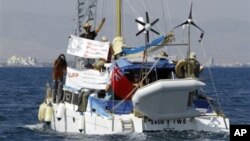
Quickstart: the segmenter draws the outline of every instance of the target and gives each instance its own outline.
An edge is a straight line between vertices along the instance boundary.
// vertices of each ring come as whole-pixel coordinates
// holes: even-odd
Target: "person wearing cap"
[[[103,26],[104,22],[105,22],[105,18],[103,18],[101,23],[100,24],[95,30],[91,31],[91,29],[92,25],[88,22],[84,23],[82,26],[85,31],[85,32],[80,35],[80,37],[92,40],[94,40],[97,35]],[[92,66],[93,68],[92,63],[96,60],[88,58],[86,60],[85,58],[83,60],[79,59],[78,61],[80,62],[83,61],[84,63],[84,67],[87,68],[92,68]]]
[[[188,64],[189,62],[188,68],[187,77],[198,78],[199,78],[199,75],[202,70],[200,69],[201,67],[200,63],[198,63],[200,62],[196,60],[196,54],[193,52],[190,53]]]
[[[160,54],[160,56],[164,57],[168,57],[168,55],[165,51],[161,51]]]
[[[196,54],[193,52],[191,52],[189,56],[188,64],[187,68],[188,67],[187,77],[195,78],[199,78],[199,75],[202,70],[203,72],[203,69],[201,69],[201,65],[200,65],[199,61],[196,60]],[[196,88],[196,90],[189,92],[188,105],[188,106],[192,106],[193,104],[193,97],[198,94],[198,90]]]
[[[174,63],[173,60],[169,59],[168,54],[164,51],[162,51],[158,54],[160,55],[158,55],[154,58],[158,58],[160,60],[166,60],[169,64],[173,64]]]
[[[82,26],[85,31],[85,32],[80,35],[80,37],[88,39],[94,40],[97,35],[103,26],[104,22],[105,22],[105,18],[103,18],[101,23],[100,24],[95,30],[91,31],[91,29],[92,25],[88,22],[84,23],[83,26]]]
[[[63,77],[65,72],[66,74],[67,65],[66,58],[64,54],[60,54],[58,58],[54,61],[53,68],[53,74],[52,72],[53,82],[54,84],[52,93],[53,95],[53,102],[55,103],[57,98],[55,97],[58,97],[59,99],[57,102],[59,102],[60,98],[61,96],[56,96],[58,92],[59,93],[62,94],[62,90],[60,89],[59,90],[59,85],[60,85],[62,85],[63,81]],[[60,87],[61,88],[63,87],[60,86]]]

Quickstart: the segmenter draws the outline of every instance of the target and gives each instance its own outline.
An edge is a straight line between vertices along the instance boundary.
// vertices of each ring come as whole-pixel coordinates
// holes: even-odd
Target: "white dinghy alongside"
[[[206,85],[205,84],[199,81],[195,80],[189,80],[186,79],[182,80],[159,80],[137,90],[132,99],[134,106],[135,109],[143,113],[143,114],[151,119],[156,120],[178,119],[181,118],[194,117],[199,115],[199,112],[194,109],[189,107],[188,104],[189,92],[194,91],[202,86]]]

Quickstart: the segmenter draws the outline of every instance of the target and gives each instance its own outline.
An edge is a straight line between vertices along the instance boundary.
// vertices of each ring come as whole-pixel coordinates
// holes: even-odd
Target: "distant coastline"
[[[6,62],[0,63],[0,67],[50,67],[53,65],[50,63],[38,63],[37,59],[34,57],[29,57],[31,56],[25,57],[14,56],[16,55],[12,56],[9,58],[8,58]]]
[[[50,63],[39,63],[33,66],[18,65],[8,65],[5,63],[0,63],[0,67],[4,67],[9,68],[11,67],[16,68],[21,68],[25,67],[30,68],[43,68],[50,67],[48,68],[52,67],[52,64]]]

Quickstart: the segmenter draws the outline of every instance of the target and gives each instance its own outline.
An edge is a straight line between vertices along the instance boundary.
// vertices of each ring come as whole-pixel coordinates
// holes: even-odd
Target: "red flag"
[[[123,99],[127,100],[131,100],[131,95],[127,97],[128,94],[133,90],[134,86],[122,73],[118,67],[114,67],[112,75],[112,80],[111,85],[112,83],[112,89],[117,96]]]

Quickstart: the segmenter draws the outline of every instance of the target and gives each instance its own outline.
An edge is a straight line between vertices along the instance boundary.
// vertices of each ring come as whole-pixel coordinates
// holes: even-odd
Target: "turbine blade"
[[[197,28],[202,32],[204,33],[204,30],[202,29],[198,26],[192,21],[191,20],[191,24]]]
[[[156,34],[159,35],[159,34],[160,33],[155,30],[151,28],[150,30]]]
[[[151,23],[151,26],[155,25],[159,20],[160,19],[157,19]]]
[[[149,16],[147,11],[146,14],[146,23],[149,23]]]
[[[136,19],[135,21],[140,24],[144,26],[145,26],[145,23]]]
[[[188,21],[186,21],[181,24],[174,27],[174,29],[175,29],[181,26],[188,24]]]
[[[191,6],[190,10],[189,19],[192,19],[192,3],[191,1]]]
[[[145,29],[144,27],[143,29],[136,34],[136,36],[137,36],[146,30]]]

